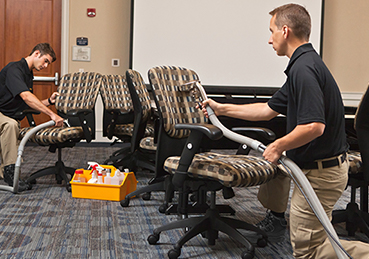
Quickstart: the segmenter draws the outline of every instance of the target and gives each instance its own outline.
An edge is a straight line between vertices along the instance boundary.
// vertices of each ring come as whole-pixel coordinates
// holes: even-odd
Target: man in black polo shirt
[[[348,148],[346,142],[344,118],[344,109],[340,92],[336,83],[330,72],[309,42],[311,26],[310,16],[304,7],[294,4],[287,4],[270,12],[272,17],[270,23],[271,36],[269,42],[279,56],[287,56],[290,60],[286,70],[287,80],[280,90],[266,103],[259,103],[242,105],[220,104],[212,100],[203,101],[203,112],[207,114],[205,106],[210,105],[216,115],[223,115],[252,121],[269,120],[280,114],[287,115],[287,134],[271,143],[263,153],[264,158],[272,163],[276,163],[284,151],[303,170],[330,219],[334,205],[341,195],[347,183],[348,173],[348,163],[346,159],[346,152]],[[335,253],[322,226],[314,214],[299,190],[295,188],[292,194],[290,212],[290,238],[295,258],[337,258]],[[269,211],[265,219],[256,225],[267,232],[270,240],[279,241],[285,234],[287,222],[284,218],[284,213],[287,208],[290,186],[290,179],[282,175],[260,187],[258,195],[259,200]],[[361,242],[349,242],[344,240],[340,242],[353,258],[369,258],[369,245]]]
[[[28,57],[23,58],[19,61],[10,63],[3,68],[0,73],[0,144],[1,164],[4,180],[8,185],[13,186],[14,177],[15,163],[17,158],[18,140],[20,126],[18,122],[25,117],[16,114],[26,109],[31,108],[37,110],[49,116],[56,124],[56,126],[62,126],[63,122],[62,118],[50,110],[47,106],[55,103],[57,93],[53,93],[50,98],[40,101],[33,93],[33,69],[39,71],[45,68],[57,59],[54,51],[48,43],[40,43],[34,47],[32,51]],[[24,191],[27,187],[26,183],[20,179],[18,191]]]

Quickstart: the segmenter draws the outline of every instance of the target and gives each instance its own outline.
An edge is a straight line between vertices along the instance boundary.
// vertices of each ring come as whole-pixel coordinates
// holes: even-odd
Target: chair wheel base
[[[254,252],[248,251],[244,251],[241,256],[242,259],[250,259],[254,258]]]
[[[153,234],[149,236],[147,240],[150,245],[155,245],[158,241],[160,237],[159,234]]]
[[[169,249],[168,256],[169,258],[172,259],[176,259],[180,256],[181,252],[181,250],[179,249],[171,249],[170,251]]]
[[[127,198],[121,201],[120,202],[121,206],[124,207],[128,207],[130,202],[130,200],[131,199]]]
[[[151,193],[150,192],[146,192],[148,193],[145,193],[142,195],[142,199],[146,201],[151,199]]]
[[[261,238],[257,240],[257,243],[258,247],[265,247],[266,246],[268,242],[267,239],[263,238]]]
[[[168,205],[166,204],[162,204],[161,206],[160,204],[159,211],[160,213],[165,214],[168,208]]]

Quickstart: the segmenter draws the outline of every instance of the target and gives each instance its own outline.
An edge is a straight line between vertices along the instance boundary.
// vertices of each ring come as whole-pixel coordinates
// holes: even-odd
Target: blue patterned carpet
[[[157,210],[163,199],[163,193],[153,193],[150,201],[144,201],[140,198],[132,199],[129,207],[122,208],[119,202],[105,201],[73,198],[63,185],[57,185],[54,176],[47,176],[37,180],[37,184],[31,190],[18,194],[1,191],[0,202],[0,258],[156,258],[167,258],[167,253],[183,233],[182,229],[172,231],[162,232],[158,245],[148,245],[147,238],[154,228],[178,219],[173,215],[163,215]],[[240,244],[234,241],[224,234],[220,234],[215,246],[208,246],[207,241],[200,236],[195,237],[183,247],[181,258],[239,258],[244,249]],[[257,187],[252,188],[235,188],[236,197],[229,200],[224,200],[219,193],[218,199],[221,204],[230,204],[236,212],[235,217],[255,224],[265,216],[265,210],[256,199]],[[63,150],[63,159],[67,165],[75,168],[86,167],[88,161],[102,162],[118,147],[88,147],[82,146]],[[55,163],[58,155],[48,152],[46,147],[32,146],[26,146],[23,157],[24,161],[21,166],[21,178],[27,178],[32,172]],[[284,241],[279,243],[272,243],[263,248],[256,248],[255,258],[293,258],[287,232]],[[138,187],[145,185],[152,176],[149,172],[137,172]],[[337,204],[337,208],[344,208],[349,199],[349,189]],[[342,224],[336,226],[338,234],[346,235]],[[369,242],[367,237],[359,233],[355,238]]]

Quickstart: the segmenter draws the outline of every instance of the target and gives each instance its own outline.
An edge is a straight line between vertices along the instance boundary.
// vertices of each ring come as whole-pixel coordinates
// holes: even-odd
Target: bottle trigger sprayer
[[[91,167],[91,173],[89,174],[92,174],[92,177],[89,181],[88,179],[88,183],[97,183],[98,181],[97,171],[97,167],[100,167],[98,163],[94,162],[88,162],[89,166],[90,169]]]

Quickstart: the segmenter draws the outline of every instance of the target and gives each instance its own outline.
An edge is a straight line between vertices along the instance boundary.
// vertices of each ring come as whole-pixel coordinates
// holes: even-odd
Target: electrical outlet
[[[119,67],[120,65],[120,59],[113,58],[112,61],[112,67]]]

